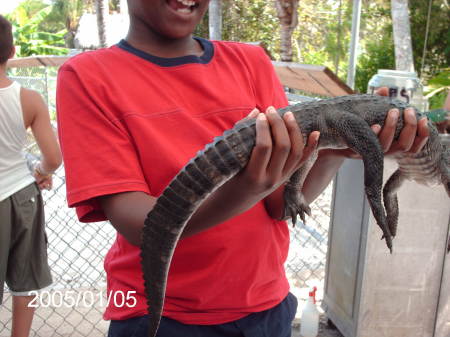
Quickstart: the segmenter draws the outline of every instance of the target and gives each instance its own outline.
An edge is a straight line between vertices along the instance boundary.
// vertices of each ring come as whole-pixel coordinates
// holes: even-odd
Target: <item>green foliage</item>
[[[367,92],[367,84],[371,77],[377,73],[378,69],[395,69],[395,58],[393,46],[392,36],[380,40],[370,41],[366,44],[365,51],[359,57],[355,79],[355,87],[356,91],[363,93]]]
[[[119,12],[120,10],[120,0],[110,0],[109,2],[109,6],[110,10]]]
[[[426,96],[429,100],[429,106],[430,110],[442,108],[448,93],[450,90],[450,68],[446,68],[439,73],[428,81],[428,85],[425,88],[425,92]]]
[[[45,22],[46,22],[47,30],[52,32],[59,31],[66,28],[66,33],[64,37],[67,48],[74,48],[74,40],[75,36],[81,16],[84,10],[91,8],[92,4],[92,1],[75,0],[53,0],[52,10],[49,14]]]
[[[429,105],[429,110],[439,109],[443,108],[446,98],[450,90],[450,87],[447,87],[447,89],[442,90],[429,97],[428,101]]]
[[[430,88],[436,88],[446,86],[446,87],[450,87],[450,68],[445,68],[447,69],[442,69],[442,71],[428,81],[428,84]]]
[[[16,23],[20,25],[25,24],[28,20],[30,18],[36,13],[40,11],[42,9],[48,6],[49,5],[44,4],[43,1],[39,0],[26,0],[22,2],[19,5],[10,16],[11,17],[13,18]]]
[[[450,7],[448,1],[444,0],[433,0],[432,4],[429,23],[429,33],[427,43],[425,58],[425,70],[426,74],[421,74],[422,77],[434,76],[442,68],[450,66],[450,33],[449,29],[450,15]],[[415,66],[419,73],[421,70],[422,58],[425,41],[425,36],[429,1],[417,0],[411,0],[409,3],[411,26],[411,33]]]
[[[304,0],[299,2],[298,25],[293,35],[294,62],[323,65],[331,68],[344,82],[347,76],[348,50],[350,41],[352,14],[352,2],[343,0]],[[395,69],[395,63],[390,4],[390,0],[363,0],[362,8],[358,61],[355,80],[355,89],[360,92],[366,92],[369,79],[380,69]],[[263,41],[274,58],[278,59],[280,50],[279,24],[272,1],[250,0],[237,1],[223,0],[223,39],[239,41]],[[432,76],[441,68],[449,66],[450,40],[448,25],[450,14],[446,0],[433,0],[427,51],[425,62],[425,78]],[[420,71],[428,7],[428,1],[411,0],[410,4],[411,22],[414,56],[416,63],[416,69]],[[208,38],[208,22],[206,17],[195,33]]]
[[[17,57],[24,57],[34,55],[66,55],[68,50],[64,47],[65,43],[64,38],[65,30],[53,33],[40,30],[40,25],[44,23],[52,9],[51,5],[44,7],[39,6],[38,1],[32,0],[21,4],[14,13],[7,18],[12,22],[14,30],[14,37]]]
[[[337,74],[341,76],[345,76],[345,68],[341,66],[347,64],[346,56],[348,47],[350,42],[351,20],[351,11],[350,2],[345,2],[340,0],[337,7],[331,9],[331,13],[335,14],[335,19],[329,20],[324,42],[325,46],[325,50],[328,56],[328,65],[331,61],[334,65],[329,67]],[[324,62],[319,64],[325,64]]]
[[[224,40],[244,42],[262,42],[274,57],[278,57],[278,51],[277,46],[279,43],[279,38],[278,33],[279,25],[273,5],[271,2],[260,0],[249,0],[235,1],[227,0],[222,2],[222,14],[223,18],[222,39]],[[208,21],[208,14],[206,14],[203,20],[194,33],[199,36],[206,38],[209,36]]]
[[[321,0],[317,1],[300,1],[299,8],[298,27],[294,33],[294,44],[296,47],[296,53],[294,60],[301,63],[324,65],[336,72],[340,73],[339,75],[344,76],[342,64],[346,62],[347,58],[346,51],[348,49],[351,25],[351,2],[345,1],[334,1]]]

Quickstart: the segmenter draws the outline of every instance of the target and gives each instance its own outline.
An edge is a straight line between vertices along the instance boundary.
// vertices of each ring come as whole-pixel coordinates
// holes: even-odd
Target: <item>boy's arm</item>
[[[310,155],[317,145],[318,133],[314,132],[309,136],[308,144],[305,148],[297,123],[291,114],[286,114],[283,120],[272,107],[265,115],[254,112],[252,116],[258,115],[256,123],[256,143],[247,166],[235,176],[210,195],[200,206],[189,221],[181,237],[188,237],[221,223],[249,209],[274,191],[292,175]],[[112,224],[130,243],[137,245],[141,242],[141,233],[146,215],[154,205],[156,199],[142,192],[127,192],[100,197],[100,201],[103,211]]]
[[[31,127],[32,132],[42,156],[38,171],[37,173],[36,171],[38,183],[51,175],[62,163],[62,158],[60,148],[50,122],[50,119],[47,107],[42,97],[38,92],[23,88],[21,90],[21,101],[24,118],[25,128]]]

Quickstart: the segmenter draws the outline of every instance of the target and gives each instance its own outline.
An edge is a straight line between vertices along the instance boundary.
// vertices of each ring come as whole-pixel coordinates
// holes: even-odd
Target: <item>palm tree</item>
[[[211,0],[209,6],[209,17],[208,15],[209,21],[209,38],[212,40],[221,40],[222,38],[222,5],[221,0]]]
[[[391,0],[391,10],[393,25],[393,30],[395,50],[396,69],[406,71],[414,71],[414,67],[411,34],[408,5],[407,0]]]
[[[109,13],[109,1],[107,0],[95,0],[96,6],[97,24],[98,28],[99,42],[99,47],[106,47],[107,45],[106,27],[107,17]]]
[[[276,11],[281,24],[281,61],[291,62],[293,58],[292,45],[292,35],[298,23],[298,4],[299,0],[276,0],[275,3]]]

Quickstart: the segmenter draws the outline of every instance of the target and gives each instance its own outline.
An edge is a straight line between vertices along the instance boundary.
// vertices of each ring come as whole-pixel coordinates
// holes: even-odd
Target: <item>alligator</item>
[[[396,232],[398,216],[397,190],[406,179],[428,184],[443,184],[450,198],[450,149],[440,143],[438,132],[432,123],[428,120],[429,137],[422,150],[416,154],[401,154],[396,157],[399,167],[386,183],[382,195],[384,154],[377,137],[369,126],[376,124],[383,126],[388,110],[395,107],[401,112],[396,128],[394,139],[398,139],[403,126],[403,110],[409,106],[402,101],[375,95],[350,95],[290,105],[277,111],[281,116],[288,111],[292,112],[306,141],[311,131],[320,130],[320,136],[316,150],[298,171],[294,173],[286,184],[284,195],[286,215],[291,217],[294,224],[298,214],[304,222],[306,214],[310,214],[310,210],[301,193],[302,185],[320,150],[326,148],[351,148],[361,156],[364,164],[364,178],[365,192],[374,217],[382,232],[388,247],[392,254],[392,239]],[[172,256],[178,240],[188,220],[206,197],[245,167],[249,159],[256,137],[255,119],[247,119],[238,123],[231,129],[225,131],[222,136],[217,137],[186,164],[163,191],[145,220],[142,236],[141,252],[142,264],[149,314],[149,336],[154,337],[158,328],[163,308],[167,278]],[[414,108],[418,120],[422,114]]]

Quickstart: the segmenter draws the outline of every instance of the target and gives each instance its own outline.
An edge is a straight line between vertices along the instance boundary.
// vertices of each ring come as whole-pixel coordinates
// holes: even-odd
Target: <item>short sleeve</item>
[[[285,107],[289,104],[283,87],[269,57],[262,47],[251,46],[256,49],[255,58],[252,63],[252,74],[255,80],[256,86],[256,94],[257,100],[262,105],[257,107],[264,110],[269,106],[274,106],[276,109]]]
[[[97,198],[100,196],[130,191],[150,192],[142,171],[139,159],[131,138],[126,128],[121,123],[114,108],[104,102],[108,102],[104,83],[96,82],[95,79],[80,75],[73,68],[66,64],[59,70],[57,86],[57,106],[58,134],[63,155],[66,178],[67,198],[69,207],[75,207],[80,221],[86,222],[106,220]]]

